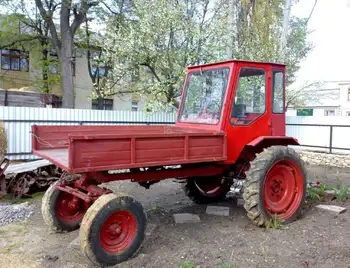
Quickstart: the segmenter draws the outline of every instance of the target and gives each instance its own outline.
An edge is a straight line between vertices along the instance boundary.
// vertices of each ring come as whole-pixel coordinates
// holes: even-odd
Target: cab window
[[[236,125],[247,125],[249,124],[265,113],[266,107],[266,74],[264,70],[255,68],[242,68],[239,75],[238,82],[234,99],[231,115],[231,123]]]

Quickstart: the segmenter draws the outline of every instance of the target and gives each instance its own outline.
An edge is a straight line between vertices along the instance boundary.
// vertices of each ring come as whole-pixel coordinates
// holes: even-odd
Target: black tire
[[[230,191],[230,187],[232,183],[229,180],[225,179],[221,180],[220,178],[216,177],[203,178],[199,178],[195,177],[197,178],[189,178],[185,184],[184,187],[184,191],[187,196],[195,203],[200,204],[208,204],[218,202],[224,199],[229,191]],[[207,194],[202,191],[201,190],[199,185],[198,184],[199,182],[203,184],[208,183],[208,184],[213,183],[213,179],[219,182],[217,185],[220,187],[217,192],[211,194]]]
[[[111,194],[101,195],[88,210],[83,219],[81,226],[79,235],[81,248],[84,253],[92,263],[104,266],[111,266],[125,261],[133,257],[138,251],[140,249],[145,236],[145,232],[147,219],[141,204],[130,196]],[[104,245],[100,236],[106,233],[106,229],[103,229],[108,219],[116,213],[121,212],[125,213],[125,211],[133,216],[133,221],[135,221],[136,231],[132,239],[129,239],[127,243],[127,247],[120,250],[111,252],[106,249],[110,245]],[[114,224],[109,226],[107,233],[108,236],[109,234],[117,229]],[[119,232],[118,237],[121,233],[124,235],[123,230],[119,224]],[[126,229],[131,228],[128,221]],[[116,236],[115,232],[113,235]],[[115,217],[113,222],[115,222]]]
[[[70,198],[70,195],[57,189],[56,186],[60,181],[57,181],[51,185],[46,191],[42,199],[41,211],[42,213],[43,219],[46,225],[54,232],[71,231],[78,229],[82,220],[86,210],[84,201],[79,199],[78,203],[79,209],[76,214],[70,217],[66,215],[62,215],[60,212],[61,209],[58,209],[60,205],[58,203],[62,201],[62,196]]]
[[[278,213],[269,213],[266,207],[265,209],[263,194],[265,180],[267,180],[267,175],[271,168],[276,166],[277,163],[283,163],[279,165],[283,165],[284,161],[291,164],[296,169],[290,173],[295,174],[299,174],[299,180],[303,180],[299,184],[303,186],[301,191],[295,190],[297,193],[291,198],[295,198],[294,209],[291,209],[291,215],[287,214],[288,217],[284,219],[280,219],[282,223],[289,223],[298,219],[301,215],[302,203],[303,205],[306,196],[307,178],[307,172],[301,159],[297,153],[292,149],[285,146],[272,146],[259,153],[254,160],[250,163],[250,167],[246,174],[247,175],[247,179],[244,184],[244,188],[243,197],[245,202],[244,207],[247,212],[247,216],[257,225],[263,227],[271,219],[273,214],[277,214],[279,217]],[[282,186],[276,190],[281,191],[282,195],[284,194]],[[285,175],[286,179],[282,179],[288,182],[289,178]],[[267,191],[265,195],[269,195]],[[285,173],[281,172],[279,175]],[[286,193],[285,196],[289,196]],[[272,189],[267,187],[265,188]]]

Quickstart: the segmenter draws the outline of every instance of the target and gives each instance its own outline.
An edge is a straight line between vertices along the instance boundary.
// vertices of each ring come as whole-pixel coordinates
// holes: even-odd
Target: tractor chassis
[[[177,178],[177,179],[193,177],[209,177],[222,174],[226,171],[227,166],[223,165],[208,164],[197,166],[192,165],[179,168],[150,168],[149,170],[143,171],[135,169],[129,172],[111,174],[107,171],[84,173],[80,175],[67,175],[67,173],[63,173],[59,183],[55,186],[59,190],[65,192],[85,201],[86,203],[90,204],[104,194],[112,193],[112,191],[104,187],[97,186],[100,184],[114,181],[129,180],[136,182],[147,188],[148,185],[170,178]]]

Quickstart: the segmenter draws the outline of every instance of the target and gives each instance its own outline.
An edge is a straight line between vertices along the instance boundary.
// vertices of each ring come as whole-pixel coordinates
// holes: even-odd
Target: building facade
[[[31,92],[40,92],[40,82],[42,75],[40,65],[40,60],[41,51],[30,48],[30,51],[26,51],[16,48],[9,48],[0,50],[0,89],[5,90],[18,90],[20,89]],[[76,48],[73,68],[74,72],[75,104],[75,109],[97,109],[97,101],[91,99],[93,88],[93,84],[89,75],[87,55],[85,49]],[[138,98],[129,93],[122,96],[115,96],[104,100],[104,110],[141,111],[145,108],[146,98]],[[60,96],[61,92],[59,83],[50,85],[50,93]],[[49,73],[51,78],[57,75],[57,71],[58,65],[51,65]],[[53,53],[49,56],[56,57]]]
[[[328,81],[323,84],[322,88],[316,88],[312,90],[312,94],[315,94],[316,98],[312,101],[306,101],[304,105],[297,107],[291,107],[287,109],[287,115],[290,116],[350,116],[350,81]]]

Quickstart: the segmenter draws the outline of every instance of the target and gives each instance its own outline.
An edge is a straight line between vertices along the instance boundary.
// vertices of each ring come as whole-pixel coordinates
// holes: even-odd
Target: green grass
[[[312,201],[323,201],[324,199],[326,189],[327,190],[331,190],[335,191],[335,196],[337,201],[340,202],[347,200],[350,193],[350,187],[343,184],[341,180],[338,178],[335,186],[332,186],[324,184],[320,184],[319,187],[311,187],[307,188],[307,193],[309,197]]]
[[[187,262],[185,262],[179,267],[182,268],[195,268],[195,265],[192,263],[190,263],[186,261]]]
[[[219,266],[221,267],[219,268],[233,268],[235,267],[229,264],[223,264]]]
[[[162,212],[167,211],[165,209],[159,206],[154,206],[147,211],[149,212]]]
[[[271,229],[269,228],[276,229],[281,229],[282,227],[282,222],[277,215],[273,215],[270,220],[266,221],[265,224],[266,229]]]
[[[19,198],[15,198],[10,194],[5,195],[4,197],[0,199],[0,201],[4,201],[9,202],[12,204],[18,204],[23,203],[28,201],[28,202],[32,200],[41,199],[45,193],[43,190],[42,192],[38,192],[34,193],[29,196],[27,196]]]
[[[342,202],[348,199],[348,196],[350,192],[350,187],[343,184],[339,178],[337,178],[337,181],[335,186],[330,189],[333,190],[336,192],[336,200]]]
[[[311,200],[316,201],[320,201],[324,200],[325,191],[329,189],[327,185],[321,183],[319,187],[308,187],[307,189],[307,193]]]

